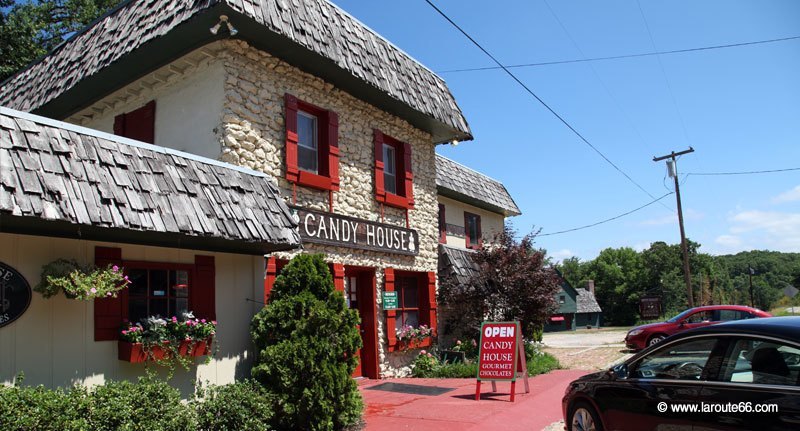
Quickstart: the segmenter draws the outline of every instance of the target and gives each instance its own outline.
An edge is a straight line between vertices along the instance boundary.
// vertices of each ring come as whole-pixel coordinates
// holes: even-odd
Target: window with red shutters
[[[445,205],[440,203],[438,206],[438,216],[439,238],[439,243],[446,245],[447,241],[446,220]]]
[[[321,108],[298,99],[294,96],[287,93],[285,97],[285,115],[286,135],[285,146],[286,178],[291,182],[304,186],[325,190],[339,190],[338,116],[335,112]]]
[[[180,316],[182,312],[192,311],[197,318],[211,320],[215,320],[215,261],[213,256],[195,256],[195,264],[186,264],[128,261],[122,259],[121,248],[95,247],[95,264],[103,268],[111,264],[121,266],[131,281],[128,287],[120,291],[117,298],[99,298],[94,300],[95,330],[95,341],[117,340],[121,326],[126,321],[137,322],[147,317],[157,315],[163,317]]]
[[[466,248],[477,249],[482,248],[481,216],[464,211]]]
[[[376,200],[390,206],[409,209],[414,207],[413,188],[412,155],[410,144],[398,140],[384,134],[379,130],[375,129],[373,133],[375,172]]]
[[[121,114],[116,116],[114,122],[114,134],[152,144],[154,144],[155,128],[155,101],[151,101],[142,107],[130,112]]]
[[[437,325],[436,276],[436,272],[416,272],[396,271],[392,268],[385,268],[384,273],[384,291],[397,292],[398,306],[397,310],[386,310],[387,328],[387,339],[390,351],[395,351],[399,347],[396,334],[399,329],[406,325],[417,327],[425,325],[431,328],[435,333]],[[426,340],[421,346],[428,346],[431,340]]]

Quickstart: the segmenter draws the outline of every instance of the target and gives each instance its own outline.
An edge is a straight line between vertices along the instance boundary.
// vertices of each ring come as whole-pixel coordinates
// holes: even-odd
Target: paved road
[[[561,332],[545,333],[543,337],[543,342],[547,347],[556,348],[601,347],[624,347],[624,339],[628,329],[625,328],[615,329],[603,329],[599,330],[595,329],[589,330],[584,329],[575,331],[567,331]]]

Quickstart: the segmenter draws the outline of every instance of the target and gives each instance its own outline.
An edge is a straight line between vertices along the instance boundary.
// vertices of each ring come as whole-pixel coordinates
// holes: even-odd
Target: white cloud
[[[737,236],[731,235],[719,235],[715,240],[716,243],[728,248],[736,248],[742,245],[742,239]]]
[[[800,184],[794,188],[788,191],[782,193],[772,198],[772,203],[783,203],[796,201],[800,200]]]
[[[550,257],[556,262],[559,262],[574,255],[572,251],[568,249],[564,249],[549,253]]]
[[[757,249],[768,249],[787,252],[800,252],[800,213],[776,212],[750,210],[748,211],[741,211],[732,215],[729,219],[732,224],[730,228],[731,237],[737,237],[743,243],[747,243]]]

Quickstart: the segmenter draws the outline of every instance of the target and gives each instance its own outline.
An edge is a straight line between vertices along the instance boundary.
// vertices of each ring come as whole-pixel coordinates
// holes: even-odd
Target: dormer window
[[[411,147],[408,142],[403,142],[384,134],[380,130],[374,129],[375,182],[376,200],[390,206],[409,209],[414,207]]]

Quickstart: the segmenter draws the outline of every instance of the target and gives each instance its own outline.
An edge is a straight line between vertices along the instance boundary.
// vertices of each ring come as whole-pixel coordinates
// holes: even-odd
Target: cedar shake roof
[[[439,194],[494,212],[502,214],[507,217],[520,215],[521,212],[503,184],[500,182],[449,159],[437,154],[436,159],[436,183]]]
[[[457,283],[462,286],[469,284],[470,280],[478,275],[478,268],[472,257],[473,250],[457,248],[443,244],[439,244],[438,274],[440,278],[454,277]]]
[[[324,78],[340,88],[386,111],[406,119],[420,129],[431,132],[435,142],[472,139],[469,127],[444,80],[334,4],[324,0],[128,0],[67,40],[51,52],[2,84],[0,91],[0,104],[17,110],[30,111],[56,118],[65,118],[137,78],[198,47],[230,36],[224,25],[215,37],[208,31],[224,13],[240,33],[236,36],[308,72]]]
[[[0,107],[0,232],[9,232],[157,245],[162,246],[255,254],[294,248],[299,245],[297,224],[276,187],[264,174],[212,160]]]
[[[594,294],[588,290],[583,288],[576,289],[578,295],[576,299],[577,305],[577,313],[584,313],[603,312],[599,305],[596,299]]]

